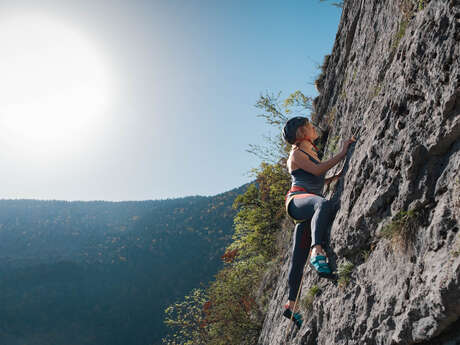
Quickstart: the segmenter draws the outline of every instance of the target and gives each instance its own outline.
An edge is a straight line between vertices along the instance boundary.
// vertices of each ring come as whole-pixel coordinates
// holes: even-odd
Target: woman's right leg
[[[294,305],[300,285],[304,268],[309,252],[311,240],[310,234],[307,222],[304,222],[296,224],[293,236],[293,245],[291,266],[290,267],[288,276],[289,294],[288,298],[290,305],[291,309],[294,310]],[[296,311],[299,307],[299,305],[296,305]]]

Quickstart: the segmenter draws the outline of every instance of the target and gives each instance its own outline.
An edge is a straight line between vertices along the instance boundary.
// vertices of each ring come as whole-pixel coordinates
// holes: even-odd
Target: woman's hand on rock
[[[339,180],[340,176],[341,177],[340,173],[339,175],[335,175],[331,177],[331,182],[335,182],[335,181]]]
[[[353,135],[351,138],[345,141],[343,145],[342,152],[343,156],[346,156],[347,150],[348,152],[349,145],[357,141],[356,140]]]
[[[334,176],[333,175],[334,180],[338,180],[339,178],[343,176],[343,168],[339,173]]]

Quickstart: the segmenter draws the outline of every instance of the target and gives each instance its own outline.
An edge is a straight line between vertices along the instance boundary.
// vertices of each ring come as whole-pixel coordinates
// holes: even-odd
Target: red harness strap
[[[285,202],[286,202],[289,196],[289,194],[297,192],[306,192],[295,196],[296,198],[299,197],[299,198],[311,196],[316,196],[316,194],[312,194],[307,192],[307,190],[302,187],[293,185],[287,193],[285,197]]]
[[[292,186],[288,192],[293,192],[302,191],[307,192],[306,189],[300,186],[293,185],[295,186]]]
[[[298,186],[294,186],[296,185],[292,186],[289,190],[286,195],[286,200],[288,196],[291,193],[300,191],[307,192],[305,188]]]
[[[298,197],[304,197],[311,196],[315,196],[315,194],[312,194],[308,193],[306,189],[302,187],[293,185],[287,193],[285,197],[285,202],[286,202],[289,196],[289,194],[297,192],[305,192],[298,195]]]
[[[288,215],[296,224],[304,221],[306,220],[297,220],[290,216],[288,209],[288,206],[291,200],[295,198],[302,198],[307,197],[316,196],[316,194],[312,194],[307,192],[303,187],[297,186],[292,186],[290,190],[287,193],[285,199],[285,203],[286,211]],[[292,194],[295,193],[297,194]]]

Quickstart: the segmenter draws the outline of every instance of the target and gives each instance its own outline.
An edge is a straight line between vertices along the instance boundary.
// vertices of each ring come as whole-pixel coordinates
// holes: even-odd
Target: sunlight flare
[[[64,150],[76,145],[81,146],[89,136],[91,131],[101,125],[106,115],[111,97],[111,77],[104,58],[93,42],[71,25],[43,13],[4,14],[0,19],[0,43],[2,50],[0,57],[0,127],[3,141],[11,148],[26,149],[30,152]]]

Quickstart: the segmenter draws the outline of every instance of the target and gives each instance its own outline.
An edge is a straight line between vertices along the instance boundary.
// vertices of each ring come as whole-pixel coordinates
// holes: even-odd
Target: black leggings
[[[303,270],[308,256],[310,248],[316,245],[320,245],[325,249],[328,239],[328,229],[332,216],[332,206],[330,201],[320,196],[308,196],[291,200],[288,209],[289,214],[294,218],[300,220],[306,220],[305,222],[297,223],[295,227],[294,236],[293,255],[288,278],[289,292],[289,300],[295,301],[297,296],[298,291],[302,277]]]

